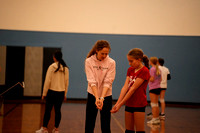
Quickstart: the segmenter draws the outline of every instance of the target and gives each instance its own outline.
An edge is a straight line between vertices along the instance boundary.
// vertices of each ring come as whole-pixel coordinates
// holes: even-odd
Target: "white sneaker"
[[[35,132],[38,133],[48,133],[48,130],[43,128],[42,126],[40,129]]]
[[[160,114],[160,118],[161,120],[165,120],[165,114]]]
[[[154,124],[152,125],[160,124],[160,119],[158,118],[153,118],[153,119],[147,122],[147,124]]]
[[[54,128],[52,131],[52,133],[59,133],[59,129],[58,128]]]
[[[156,131],[158,131],[160,128],[160,124],[152,125],[154,124],[148,124],[147,122],[147,126],[151,128],[151,130]]]

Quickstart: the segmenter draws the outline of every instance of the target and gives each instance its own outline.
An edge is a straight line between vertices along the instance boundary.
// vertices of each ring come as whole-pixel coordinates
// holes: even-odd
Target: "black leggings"
[[[86,108],[86,114],[85,129],[85,133],[92,133],[94,132],[96,117],[98,112],[98,108],[97,110],[95,103],[96,99],[92,94],[88,93],[88,96]],[[112,107],[112,96],[110,96],[103,98],[105,99],[104,101],[102,110],[100,112],[101,123],[101,127],[102,133],[111,133],[110,127],[111,115],[110,111]]]
[[[62,91],[64,92],[59,92],[51,90],[48,90],[47,96],[46,99],[45,112],[43,120],[43,127],[47,127],[48,125],[49,119],[50,121],[51,111],[54,106],[55,114],[55,127],[58,128],[61,120],[61,106],[64,99],[64,93],[66,92]]]

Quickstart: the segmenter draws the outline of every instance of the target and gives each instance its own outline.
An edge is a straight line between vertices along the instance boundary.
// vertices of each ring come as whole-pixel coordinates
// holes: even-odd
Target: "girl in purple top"
[[[150,74],[149,87],[149,92],[151,103],[152,113],[153,117],[152,120],[151,120],[146,123],[151,124],[160,124],[159,114],[159,110],[158,101],[161,89],[160,88],[161,76],[161,72],[158,66],[158,58],[156,57],[151,57],[150,60],[150,65],[152,66],[150,70]]]

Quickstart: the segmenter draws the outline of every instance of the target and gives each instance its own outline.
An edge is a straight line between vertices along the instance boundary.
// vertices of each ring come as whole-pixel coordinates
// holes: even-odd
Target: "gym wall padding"
[[[25,52],[25,74],[24,81],[25,83],[24,96],[41,96],[42,81],[43,65],[43,47],[26,47]]]
[[[87,96],[87,83],[85,74],[84,69],[84,61],[88,52],[92,47],[95,42],[100,39],[104,39],[109,41],[112,49],[110,55],[116,62],[116,78],[113,85],[113,99],[117,99],[125,80],[127,69],[129,67],[126,55],[130,49],[137,47],[143,49],[144,52],[148,57],[155,56],[164,58],[166,63],[165,64],[169,69],[171,73],[172,79],[168,83],[168,88],[165,100],[169,102],[183,102],[200,103],[200,96],[199,98],[200,91],[199,86],[200,80],[199,76],[200,70],[200,61],[199,63],[200,55],[200,36],[168,36],[134,35],[127,35],[105,34],[90,34],[74,33],[52,32],[19,31],[11,30],[0,30],[0,44],[7,46],[23,46],[46,47],[60,47],[63,53],[63,57],[69,67],[69,77],[70,75],[69,84],[69,91],[67,97],[70,98],[85,99]],[[149,101],[148,90],[147,92],[148,99]]]

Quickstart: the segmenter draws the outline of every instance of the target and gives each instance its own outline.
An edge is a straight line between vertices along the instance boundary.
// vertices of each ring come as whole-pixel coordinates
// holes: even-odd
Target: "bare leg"
[[[145,112],[134,112],[134,122],[136,131],[145,131],[144,120],[145,122]]]
[[[134,114],[129,112],[125,111],[125,126],[127,130],[135,131],[135,129],[134,124],[135,126],[134,121]]]
[[[165,112],[165,101],[162,101],[162,98],[164,100],[166,90],[162,90],[160,94],[160,96],[161,102],[160,100],[161,106],[161,114],[164,114]]]
[[[151,103],[158,104],[158,95],[152,93],[148,93],[150,94]],[[159,116],[159,107],[155,106],[157,107],[152,107],[152,110],[153,118],[158,118]]]

